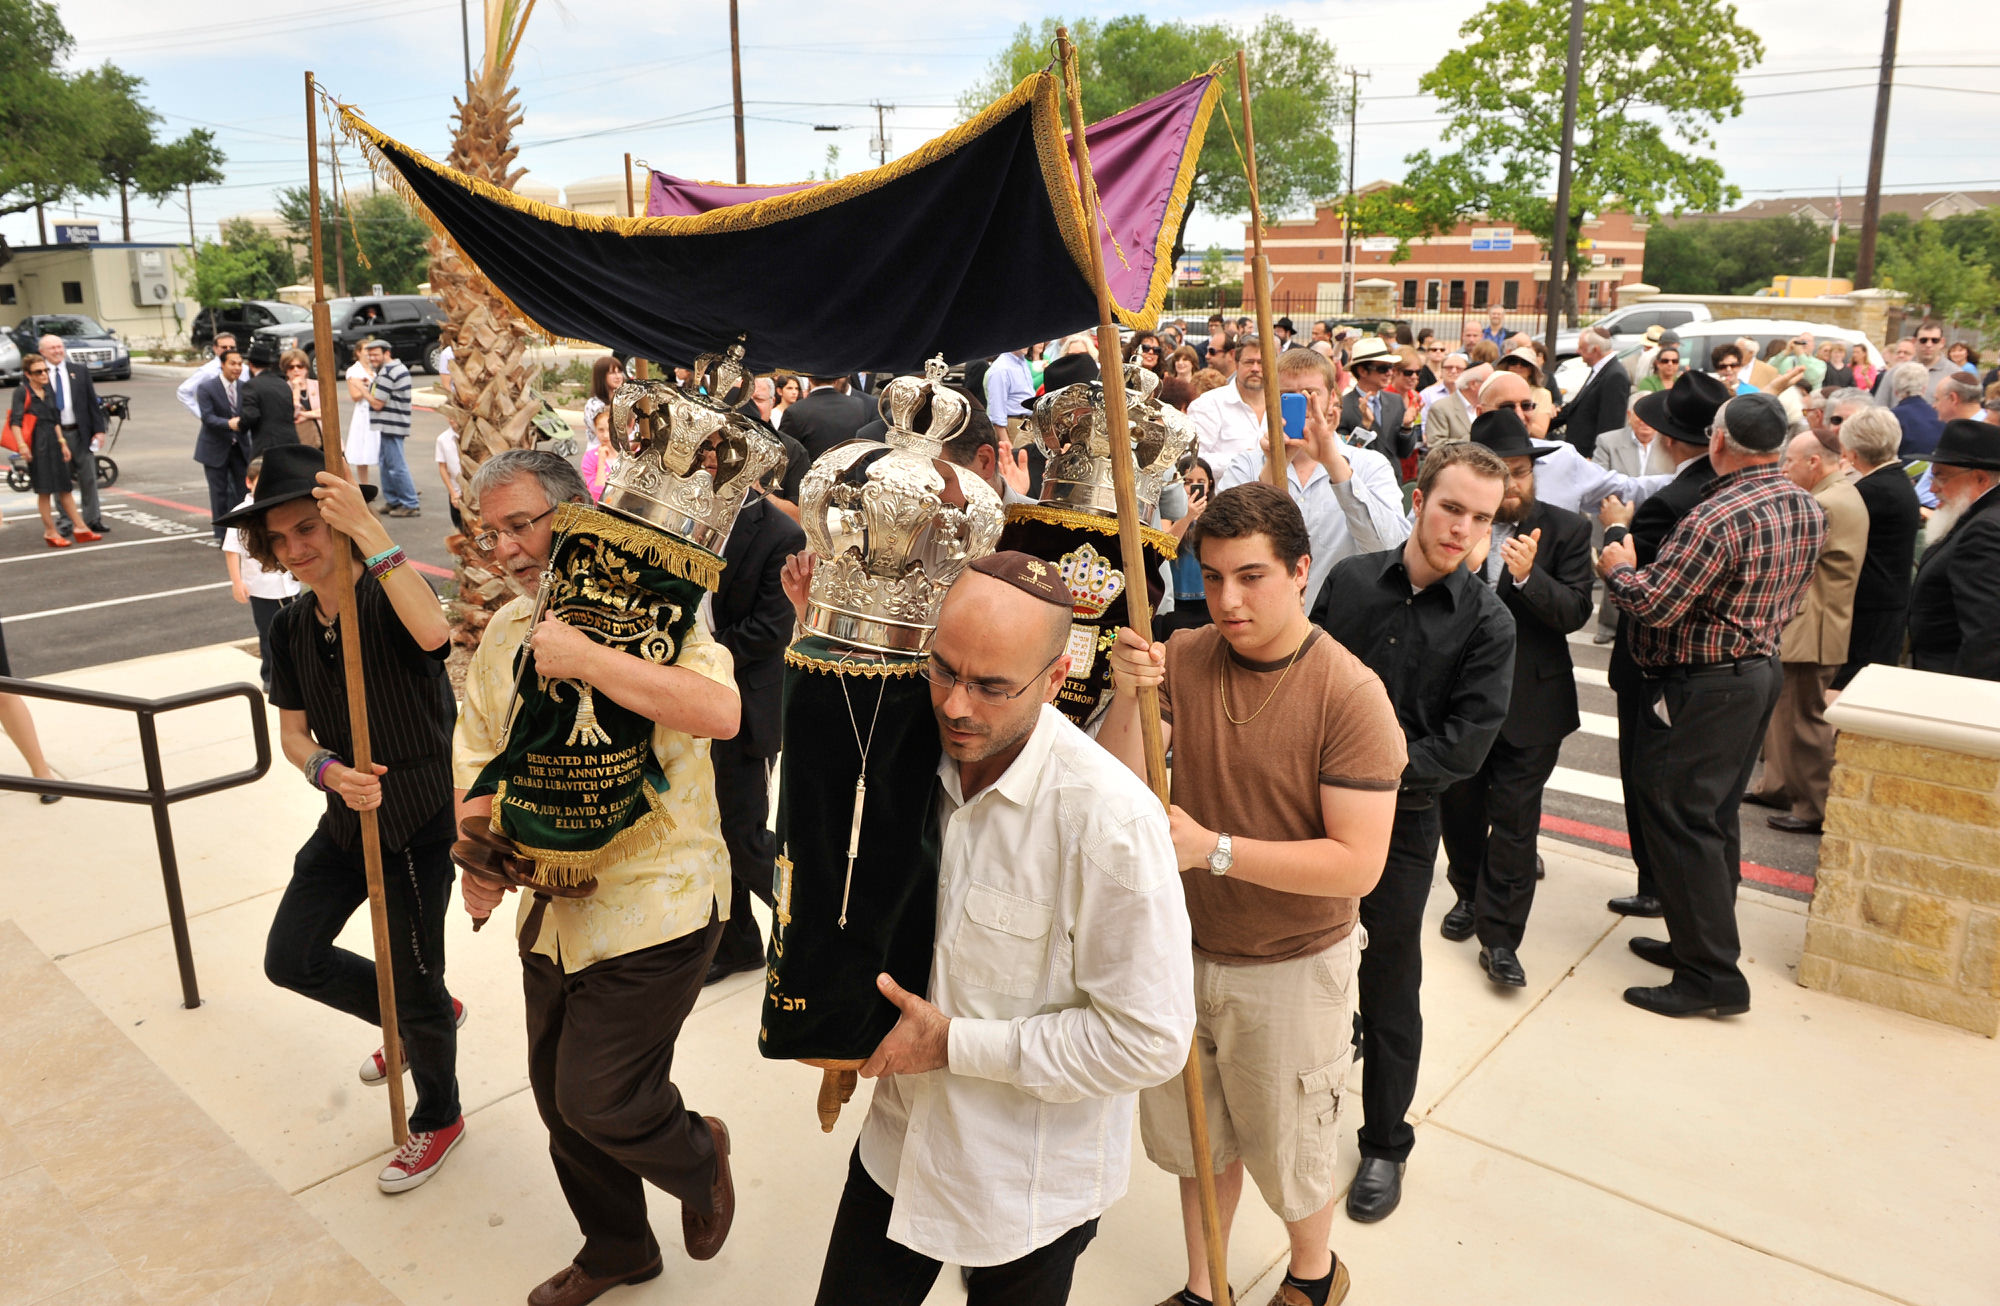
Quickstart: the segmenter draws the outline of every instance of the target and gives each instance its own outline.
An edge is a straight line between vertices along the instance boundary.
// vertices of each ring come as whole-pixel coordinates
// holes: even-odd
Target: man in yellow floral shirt
[[[557,1177],[586,1240],[575,1260],[531,1292],[530,1306],[582,1306],[616,1285],[646,1281],[662,1272],[661,1251],[648,1226],[643,1180],[681,1199],[686,1250],[696,1260],[718,1252],[734,1213],[727,1130],[719,1119],[692,1113],[669,1078],[677,1035],[700,990],[730,904],[729,860],[719,827],[708,741],[735,735],[740,718],[731,655],[694,624],[674,665],[660,666],[602,645],[553,618],[531,628],[535,593],[553,542],[551,517],[561,502],[590,501],[584,483],[567,461],[547,452],[517,450],[500,453],[481,466],[472,486],[487,531],[474,542],[526,592],[494,616],[469,667],[452,753],[460,818],[490,815],[491,798],[464,798],[483,767],[504,749],[518,651],[526,640],[539,675],[578,680],[656,723],[651,741],[667,781],[659,796],[670,819],[655,842],[597,874],[597,890],[588,897],[524,900],[519,915],[532,1091],[547,1129]],[[476,919],[489,915],[512,887],[468,870],[461,883],[467,909]]]

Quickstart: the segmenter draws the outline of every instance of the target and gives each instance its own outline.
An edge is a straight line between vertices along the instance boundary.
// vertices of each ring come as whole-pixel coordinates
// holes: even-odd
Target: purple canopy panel
[[[709,212],[713,210],[804,190],[817,183],[810,182],[764,186],[691,181],[655,171],[651,175],[646,211],[646,216],[691,216]]]
[[[1128,307],[1146,303],[1158,261],[1169,256],[1185,206],[1194,163],[1187,146],[1191,138],[1198,148],[1212,105],[1216,78],[1206,75],[1085,128],[1090,159],[1107,229],[1097,232],[1113,300]]]

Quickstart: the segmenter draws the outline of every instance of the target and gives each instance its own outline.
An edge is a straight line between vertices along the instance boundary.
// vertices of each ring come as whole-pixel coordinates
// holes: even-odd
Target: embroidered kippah
[[[970,570],[997,579],[1048,603],[1068,609],[1074,602],[1070,589],[1055,565],[1022,551],[1008,550],[986,555],[970,563]]]

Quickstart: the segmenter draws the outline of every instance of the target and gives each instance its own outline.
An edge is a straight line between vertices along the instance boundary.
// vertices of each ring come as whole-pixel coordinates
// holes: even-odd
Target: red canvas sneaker
[[[371,1087],[384,1087],[387,1081],[386,1059],[384,1049],[379,1047],[364,1060],[359,1071],[360,1082]],[[455,1028],[462,1028],[466,1019],[466,1010],[462,1002],[455,998],[452,1001]],[[408,1063],[405,1057],[403,1069],[408,1070]]]
[[[433,1131],[411,1131],[403,1145],[378,1176],[378,1186],[384,1193],[398,1193],[420,1186],[433,1176],[464,1135],[465,1125],[462,1115],[448,1126]]]

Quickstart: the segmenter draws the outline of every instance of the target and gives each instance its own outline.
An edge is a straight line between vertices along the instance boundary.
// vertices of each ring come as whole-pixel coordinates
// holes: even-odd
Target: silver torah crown
[[[1117,515],[1109,432],[1101,381],[1076,383],[1043,396],[1032,410],[1037,442],[1047,456],[1040,501],[1111,518]],[[1135,460],[1135,488],[1142,514],[1153,518],[1163,485],[1175,476],[1178,461],[1196,441],[1195,427],[1185,414],[1153,397],[1160,378],[1136,363],[1124,366],[1128,416]]]
[[[744,348],[739,341],[722,353],[699,356],[686,390],[665,380],[628,381],[613,397],[610,420],[613,437],[620,447],[629,447],[628,435],[636,421],[643,442],[637,452],[626,457],[605,485],[602,508],[681,538],[719,555],[747,494],[774,470],[782,471],[787,458],[780,442],[738,411],[750,398],[752,380],[741,364]],[[702,453],[712,444],[717,462],[713,474],[703,468]]]
[[[804,625],[807,630],[853,647],[894,654],[919,654],[928,650],[944,595],[968,563],[992,551],[1004,523],[1001,500],[985,481],[941,459],[943,444],[965,427],[971,405],[942,384],[946,369],[942,359],[932,359],[923,378],[901,377],[886,386],[878,408],[888,428],[883,442],[853,440],[823,452],[805,476],[801,491],[801,525],[817,558]]]

